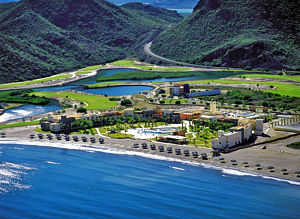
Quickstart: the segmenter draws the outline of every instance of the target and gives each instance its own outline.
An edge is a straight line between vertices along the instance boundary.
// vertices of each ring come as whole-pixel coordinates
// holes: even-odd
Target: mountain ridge
[[[23,0],[19,2],[12,4],[11,7],[0,14],[0,79],[1,83],[6,82],[28,80],[36,78],[43,77],[62,72],[74,70],[88,65],[101,64],[115,60],[125,58],[129,55],[134,53],[135,44],[142,41],[149,31],[165,26],[166,27],[173,22],[178,22],[183,18],[175,12],[163,11],[162,17],[154,16],[145,12],[138,12],[144,8],[134,9],[127,9],[102,0],[65,0],[61,1],[55,0]],[[147,10],[157,10],[155,7]]]
[[[290,1],[288,6],[284,5],[285,1],[281,0],[268,1],[248,0],[244,1],[240,0],[235,1],[229,0],[200,0],[194,10],[193,14],[178,24],[160,34],[153,43],[151,49],[157,54],[178,61],[188,62],[194,64],[200,64],[227,67],[239,67],[273,69],[300,69],[300,46],[299,42],[300,16],[300,5],[296,0]]]

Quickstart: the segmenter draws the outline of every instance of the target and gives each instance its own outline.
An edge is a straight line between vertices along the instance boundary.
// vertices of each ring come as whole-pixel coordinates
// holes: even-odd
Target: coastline
[[[179,145],[169,144],[147,140],[117,139],[112,139],[104,136],[105,144],[85,142],[74,142],[71,137],[71,141],[61,140],[59,141],[55,139],[51,140],[45,139],[29,139],[29,134],[38,134],[29,127],[26,128],[15,128],[10,131],[6,130],[8,135],[4,138],[0,139],[0,143],[8,144],[11,143],[33,145],[44,147],[49,147],[62,148],[74,150],[80,150],[92,152],[98,152],[111,153],[125,155],[139,156],[152,159],[157,159],[184,163],[187,164],[200,166],[206,168],[212,168],[222,171],[222,173],[227,174],[243,176],[250,176],[261,177],[290,183],[291,184],[300,185],[300,179],[299,174],[294,173],[300,170],[300,164],[299,160],[300,156],[300,151],[292,155],[288,149],[286,153],[284,153],[274,150],[261,150],[260,147],[255,146],[250,148],[240,150],[227,154],[223,154],[219,157],[212,157],[210,153],[213,150],[206,148],[202,148],[183,145]],[[149,148],[150,144],[155,144],[156,146],[163,145],[165,150],[164,152],[159,152],[157,148],[154,151]],[[201,153],[205,153],[209,156],[208,160],[201,160]],[[172,147],[173,151],[171,154],[166,152],[166,147]],[[174,149],[181,149],[181,155],[175,155]],[[190,156],[183,156],[183,150],[189,150]],[[147,150],[141,148],[142,143],[145,143],[149,146]],[[192,152],[198,152],[199,157],[195,159],[192,155]],[[135,143],[140,144],[140,148],[136,149],[131,146]],[[92,135],[77,134],[78,137],[85,136],[89,139]],[[257,170],[256,164],[260,164],[261,170]],[[281,170],[287,168],[286,174]],[[268,169],[269,166],[274,166],[272,170]],[[236,160],[235,165],[233,165],[231,161]],[[93,135],[96,139],[101,136]],[[242,163],[247,162],[247,165]]]

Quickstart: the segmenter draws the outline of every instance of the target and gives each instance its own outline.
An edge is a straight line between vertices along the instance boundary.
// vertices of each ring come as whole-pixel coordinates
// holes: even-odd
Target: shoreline
[[[77,143],[72,140],[72,135],[70,135],[71,139],[70,141],[62,140],[59,141],[55,139],[51,140],[46,139],[46,135],[43,139],[29,139],[29,134],[39,134],[28,127],[26,128],[14,128],[12,132],[8,131],[6,137],[0,139],[0,142],[10,143],[17,143],[31,145],[69,149],[111,153],[140,156],[155,159],[163,159],[169,161],[173,161],[185,163],[193,165],[194,164],[215,169],[222,170],[225,174],[257,176],[287,182],[294,184],[300,185],[300,174],[295,174],[295,172],[300,171],[300,162],[298,162],[300,157],[300,152],[293,154],[289,152],[293,150],[288,148],[286,153],[277,152],[274,150],[263,150],[256,146],[249,148],[240,150],[227,154],[222,154],[218,157],[212,157],[210,153],[212,149],[181,145],[170,144],[145,140],[119,139],[113,139],[103,136],[105,143],[101,144],[97,141],[95,143],[81,141],[81,136],[86,136],[88,139],[93,136],[98,141],[99,135],[93,135],[77,134],[80,140]],[[208,160],[201,160],[201,154],[205,152],[208,156]],[[158,146],[164,145],[164,152],[158,152]],[[148,149],[142,149],[141,144],[145,142],[148,146]],[[199,157],[195,159],[192,155],[192,152],[198,152]],[[175,155],[175,149],[181,149],[181,155]],[[183,153],[184,150],[189,150],[190,156],[185,156]],[[152,144],[156,145],[156,150],[151,150],[149,146]],[[132,147],[134,143],[138,143],[140,147],[136,149]],[[166,152],[167,147],[172,147],[173,151],[169,153]],[[256,164],[260,164],[260,170],[257,170]],[[280,155],[285,157],[285,159],[280,159]],[[269,169],[267,168],[273,165],[273,169]],[[288,171],[281,171],[286,168]],[[27,136],[27,138],[17,136]],[[231,162],[232,160],[236,160],[236,162]]]
[[[94,152],[114,154],[120,155],[135,156],[141,157],[149,159],[161,160],[171,162],[176,162],[181,163],[187,165],[198,166],[203,168],[214,169],[220,171],[224,174],[239,176],[245,176],[258,177],[271,180],[288,183],[294,185],[300,186],[300,180],[288,178],[273,176],[263,173],[253,172],[241,169],[242,168],[236,168],[225,166],[218,165],[212,162],[204,162],[200,160],[192,159],[186,159],[182,157],[169,156],[165,156],[165,154],[158,154],[148,153],[144,151],[139,150],[139,151],[130,150],[126,149],[122,149],[118,147],[110,147],[105,145],[96,147],[94,145],[86,143],[78,144],[73,144],[65,142],[57,144],[53,142],[48,142],[45,144],[37,144],[37,141],[24,140],[19,140],[7,139],[7,141],[0,139],[0,144],[3,140],[7,144],[19,144],[31,146],[44,147],[49,147],[66,149],[71,150],[78,150],[88,152]],[[185,170],[171,166],[169,168],[177,169],[183,171]]]

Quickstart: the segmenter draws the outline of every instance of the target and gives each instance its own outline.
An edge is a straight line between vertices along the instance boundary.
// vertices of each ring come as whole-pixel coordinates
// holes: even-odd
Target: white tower
[[[260,136],[263,134],[263,121],[265,120],[261,119],[257,119],[256,122],[256,126],[255,135]]]
[[[217,108],[216,103],[215,101],[211,101],[210,106],[210,111],[213,115],[214,114],[217,112]]]

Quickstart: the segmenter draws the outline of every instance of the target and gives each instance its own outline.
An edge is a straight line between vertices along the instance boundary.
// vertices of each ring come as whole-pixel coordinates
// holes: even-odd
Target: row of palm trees
[[[126,116],[112,116],[110,117],[100,117],[94,121],[82,119],[79,119],[72,123],[62,123],[61,125],[61,129],[66,133],[74,130],[78,130],[82,129],[85,131],[94,127],[112,126],[116,126],[117,130],[124,129],[124,126],[128,124],[133,128],[134,124],[141,124],[141,122],[143,122],[145,127],[154,127],[156,122],[165,122],[167,125],[175,121],[169,116],[163,116],[160,118],[146,117],[148,118],[142,118],[139,116],[134,117],[132,116],[124,117]]]

